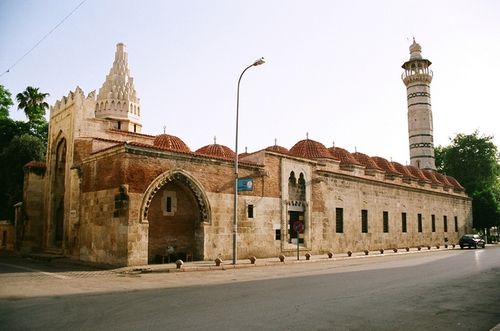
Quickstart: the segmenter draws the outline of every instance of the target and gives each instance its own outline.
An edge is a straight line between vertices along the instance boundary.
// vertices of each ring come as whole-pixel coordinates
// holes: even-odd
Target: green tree
[[[48,124],[45,118],[46,111],[49,107],[48,103],[44,99],[50,95],[39,91],[39,88],[28,86],[25,91],[17,94],[16,99],[18,102],[18,109],[23,110],[28,120],[28,128],[31,134],[41,139],[46,143],[48,131]]]
[[[2,85],[0,85],[0,120],[3,119],[7,119],[9,115],[9,109],[13,104],[11,97],[11,93]]]
[[[0,219],[13,219],[13,205],[22,200],[24,175],[23,166],[30,161],[35,160],[42,160],[46,149],[48,128],[48,124],[45,118],[45,114],[48,104],[44,101],[48,94],[40,92],[38,88],[28,87],[24,92],[17,94],[16,98],[19,104],[18,108],[24,110],[28,120],[27,122],[21,121],[16,121],[8,117],[9,112],[8,109],[12,102],[10,98],[10,92],[6,90],[3,86],[0,86],[0,206]]]
[[[473,218],[475,222],[474,227],[478,229],[483,228],[488,228],[492,226],[500,226],[500,212],[499,208],[500,202],[499,198],[500,196],[499,192],[493,188],[489,188],[482,191],[474,193],[473,198]]]
[[[17,94],[16,98],[18,102],[18,109],[22,109],[29,121],[29,122],[36,123],[45,121],[45,113],[49,106],[47,102],[45,102],[45,98],[49,96],[49,94],[40,92],[38,88],[28,86],[25,91]]]
[[[0,178],[0,219],[13,219],[13,205],[22,200],[24,173],[24,165],[33,160],[43,160],[44,156],[44,142],[38,137],[26,134],[14,137],[10,143],[3,151],[0,155],[0,173],[3,174]]]
[[[499,182],[500,174],[500,170],[498,148],[493,142],[493,136],[480,135],[477,131],[470,135],[462,134],[458,134],[451,140],[451,144],[445,147],[439,146],[435,149],[436,165],[440,172],[453,176],[463,185],[466,191],[473,199],[473,209],[474,227],[477,229],[484,228],[488,228],[492,226],[500,226],[499,212],[500,208],[500,186]]]

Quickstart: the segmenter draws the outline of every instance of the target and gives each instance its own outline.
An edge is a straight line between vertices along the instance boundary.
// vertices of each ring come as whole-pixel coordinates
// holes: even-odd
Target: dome
[[[241,158],[245,157],[251,154],[252,153],[248,153],[247,148],[246,146],[245,148],[245,152],[239,154],[238,157]]]
[[[289,150],[284,147],[280,146],[275,144],[275,145],[270,146],[264,149],[267,151],[283,154],[289,154]]]
[[[383,169],[378,166],[372,158],[365,154],[357,152],[351,154],[354,158],[368,169],[373,169],[383,171]]]
[[[441,183],[435,175],[435,173],[434,171],[426,170],[422,170],[422,172],[427,179],[436,184],[443,185],[443,183]]]
[[[374,156],[376,157],[372,157],[372,159],[377,165],[378,166],[383,169],[386,173],[396,175],[402,175],[387,159],[380,157]]]
[[[158,148],[163,149],[181,152],[187,153],[191,152],[188,146],[179,138],[178,137],[166,134],[161,134],[157,136],[156,136],[154,140],[153,145]]]
[[[335,158],[340,160],[342,164],[359,165],[361,166],[362,164],[354,158],[354,156],[346,150],[342,148],[336,147],[330,147],[328,149],[331,155]]]
[[[414,176],[424,181],[428,182],[430,181],[424,174],[421,169],[418,168],[414,166],[408,165],[404,167]]]
[[[453,187],[459,190],[464,190],[464,188],[455,178],[450,176],[446,176],[447,180],[451,183]]]
[[[405,177],[414,179],[418,179],[418,177],[411,173],[411,171],[407,168],[401,164],[397,162],[392,161],[391,163],[397,171],[403,175]]]
[[[333,157],[328,150],[324,145],[316,141],[310,139],[306,139],[298,142],[289,150],[289,154],[294,156],[311,159],[323,158],[327,158],[332,159]]]
[[[440,172],[433,171],[434,174],[438,181],[445,185],[443,186],[449,187],[453,187],[454,185],[450,182],[448,180],[445,176],[439,173]]]
[[[204,155],[209,156],[226,159],[233,159],[235,158],[235,154],[229,147],[222,145],[214,143],[214,144],[207,145],[197,150],[196,149],[196,153]]]

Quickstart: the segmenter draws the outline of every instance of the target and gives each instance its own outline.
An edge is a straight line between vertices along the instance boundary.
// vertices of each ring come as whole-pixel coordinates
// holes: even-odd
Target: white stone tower
[[[433,141],[433,125],[431,103],[430,86],[433,76],[433,72],[428,67],[432,64],[429,60],[422,58],[421,51],[421,47],[413,38],[413,42],[410,48],[410,59],[401,66],[405,70],[402,75],[402,79],[407,89],[408,111],[408,126],[409,138],[410,164],[418,168],[436,170]]]
[[[135,132],[141,132],[142,126],[140,122],[140,107],[133,81],[128,68],[127,54],[123,43],[118,43],[113,65],[103,85],[100,89],[97,98],[95,113],[97,118],[104,118],[112,121],[114,128],[126,131]]]

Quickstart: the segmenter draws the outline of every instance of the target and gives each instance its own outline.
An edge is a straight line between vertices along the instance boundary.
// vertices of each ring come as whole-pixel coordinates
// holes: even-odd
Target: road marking
[[[31,268],[27,267],[10,264],[2,263],[0,263],[0,265],[6,266],[28,271],[35,272],[52,277],[60,279],[68,279],[69,277],[49,272],[45,272],[41,270]]]

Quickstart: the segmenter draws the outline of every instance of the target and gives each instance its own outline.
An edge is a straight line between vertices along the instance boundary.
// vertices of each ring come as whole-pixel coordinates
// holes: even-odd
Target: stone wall
[[[471,201],[467,197],[406,187],[401,185],[387,184],[356,178],[348,178],[341,175],[330,174],[329,176],[322,176],[315,186],[315,191],[313,203],[314,237],[324,239],[313,242],[312,249],[316,251],[323,251],[330,250],[344,252],[348,250],[357,251],[368,249],[414,247],[418,245],[430,245],[450,243],[458,243],[459,236],[470,230],[471,219]],[[336,233],[336,208],[342,208],[343,214],[343,233]],[[367,210],[368,216],[368,233],[361,233],[361,210]],[[388,212],[388,225],[389,231],[385,233],[383,227],[383,211]],[[431,215],[435,215],[436,223],[435,233],[431,228]],[[402,227],[402,213],[406,213],[406,233]],[[422,232],[418,232],[418,213],[422,218]],[[448,229],[444,232],[443,217],[447,215]],[[455,216],[457,220],[457,229],[455,229]]]
[[[264,152],[261,165],[242,164],[239,177],[252,177],[255,185],[252,191],[238,193],[238,225],[237,248],[238,258],[275,256],[281,253],[295,255],[296,245],[288,241],[287,209],[289,204],[288,179],[292,170],[298,177],[302,172],[305,180],[304,211],[305,228],[301,250],[317,254],[329,251],[339,252],[436,244],[456,243],[460,235],[469,230],[471,219],[470,199],[462,192],[396,178],[388,179],[383,172],[365,173],[363,169],[342,170],[337,162],[319,162]],[[79,233],[80,259],[118,265],[131,265],[151,263],[172,241],[181,250],[187,251],[193,242],[196,258],[204,260],[217,258],[232,259],[232,244],[234,165],[232,161],[142,148],[125,144],[110,148],[85,158],[81,165],[81,217]],[[189,210],[176,219],[163,215],[162,197],[166,191],[177,192],[178,208]],[[126,187],[128,209],[116,215],[116,196],[120,194],[120,187]],[[336,231],[336,208],[343,208],[343,228],[341,234]],[[361,232],[361,210],[368,211],[368,233]],[[383,211],[389,213],[388,232],[383,231]],[[189,186],[177,183],[176,173],[182,174]],[[422,233],[417,230],[417,214],[422,214]],[[436,216],[436,231],[432,231],[430,225],[431,214]],[[206,203],[207,218],[201,214],[199,203]],[[402,231],[402,213],[406,213],[407,231]],[[448,218],[448,231],[443,230],[443,216]],[[152,201],[145,205],[149,195]],[[455,216],[458,228],[455,232]],[[156,239],[150,236],[155,233]]]
[[[42,234],[44,229],[43,224],[41,221],[43,214],[44,191],[45,167],[25,167],[23,190],[23,203],[24,233],[20,247],[21,251],[26,252],[36,251],[42,249]]]
[[[128,207],[122,205],[120,208],[117,204],[121,191],[117,188],[82,193],[80,203],[80,220],[78,232],[79,259],[90,262],[113,265],[127,265],[129,232],[128,225]],[[121,208],[125,208],[124,212],[120,213]]]

